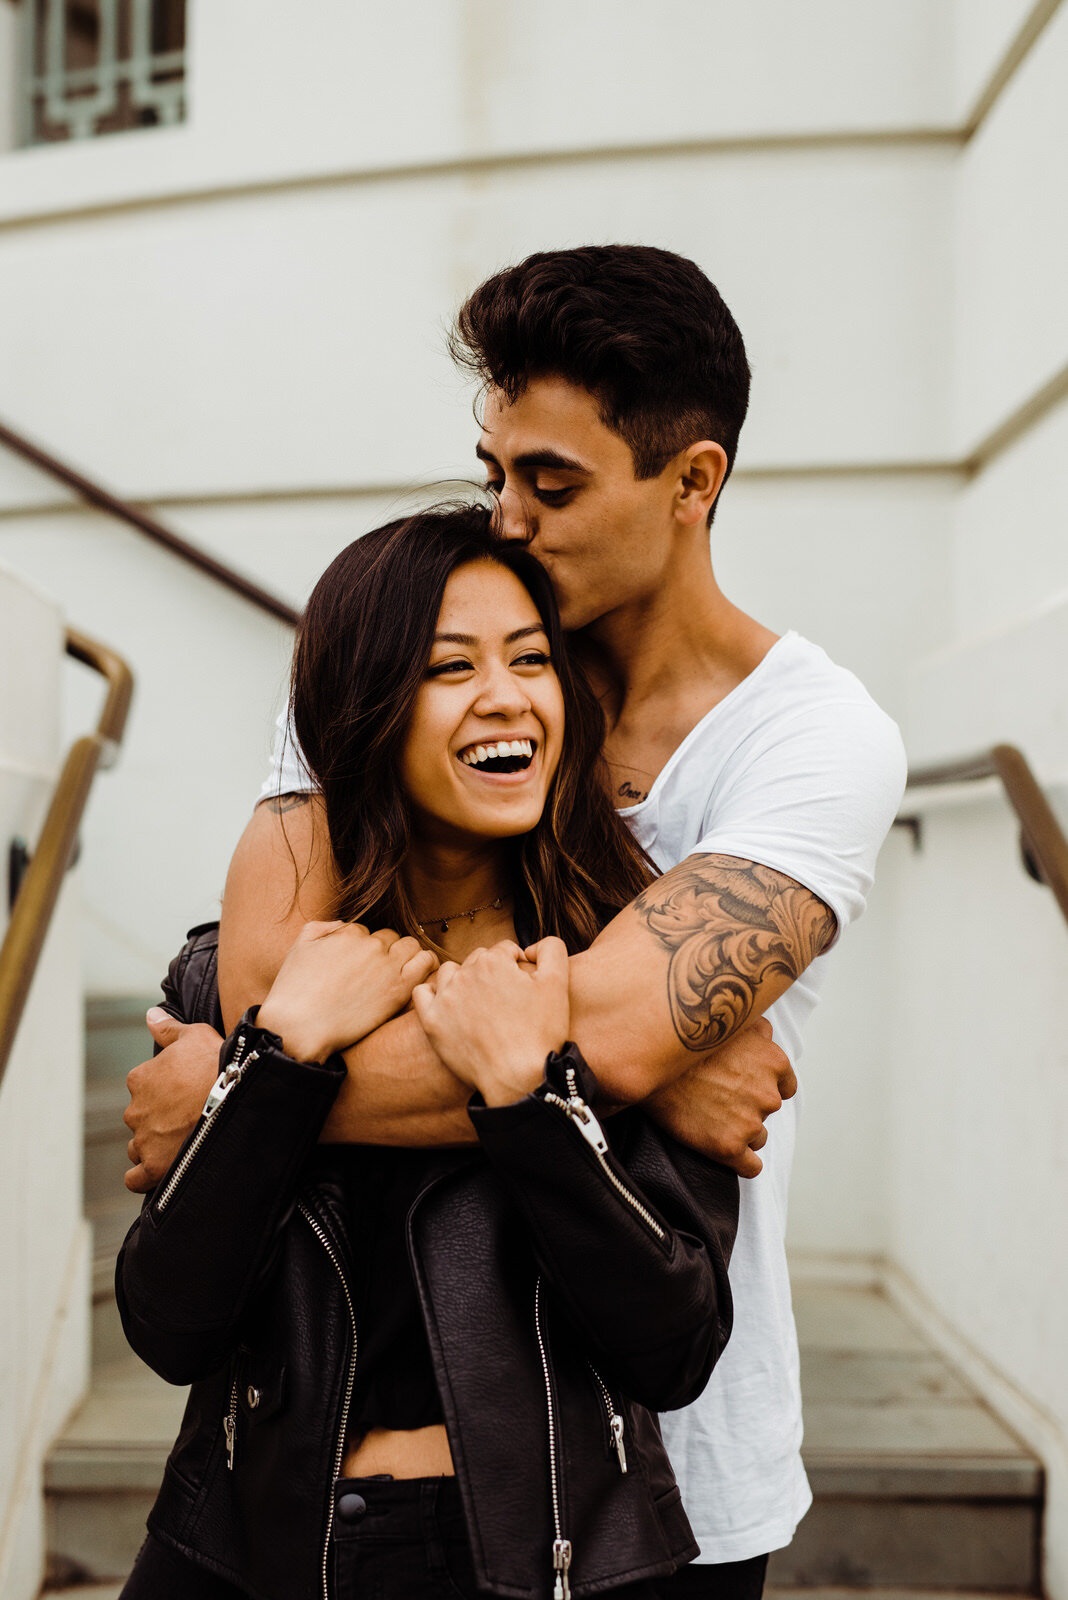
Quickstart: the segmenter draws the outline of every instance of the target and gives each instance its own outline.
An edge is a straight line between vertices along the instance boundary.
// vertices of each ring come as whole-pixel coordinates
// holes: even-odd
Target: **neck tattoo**
[[[442,933],[448,932],[449,922],[464,919],[471,920],[481,912],[499,910],[502,906],[502,896],[498,895],[494,901],[468,910],[454,912],[441,917],[428,917],[418,923],[419,931],[425,931],[426,926],[438,926]]]

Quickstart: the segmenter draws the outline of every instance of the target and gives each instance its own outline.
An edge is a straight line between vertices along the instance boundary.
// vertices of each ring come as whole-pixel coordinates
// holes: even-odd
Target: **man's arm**
[[[676,1080],[762,1015],[834,936],[835,917],[813,894],[782,873],[728,856],[706,855],[689,858],[659,879],[607,926],[588,951],[571,958],[572,1032],[608,1098],[627,1103],[643,1100]],[[220,996],[226,1027],[232,1027],[248,1006],[262,1001],[303,923],[331,916],[335,884],[322,801],[303,793],[261,802],[234,853],[224,896],[219,950]],[[323,1131],[326,1140],[410,1145],[471,1140],[465,1092],[433,1052],[415,1016],[408,1012],[349,1051],[350,1072]],[[763,1085],[765,1116],[782,1103],[773,1083]],[[751,1124],[757,1106],[739,1106]]]
[[[694,1058],[715,1050],[757,1019],[831,943],[836,927],[834,915],[822,901],[784,873],[734,857],[708,854],[689,857],[657,880],[607,926],[587,951],[571,958],[572,1027],[575,1039],[609,1097],[628,1102],[644,1100],[694,1066]]]
[[[692,857],[662,877],[613,920],[587,952],[571,958],[573,1035],[610,1098],[625,1102],[644,1100],[692,1071],[730,1088],[726,1100],[733,1117],[721,1119],[704,1147],[748,1176],[756,1175],[762,1122],[797,1085],[781,1051],[751,1032],[728,1051],[721,1048],[762,1014],[834,935],[834,917],[816,897],[783,874],[729,857]],[[220,992],[227,1025],[264,997],[303,922],[329,915],[333,884],[321,802],[283,797],[259,805],[239,844],[227,880],[220,941]],[[467,1092],[438,1060],[413,1014],[389,1022],[346,1054],[350,1071],[323,1131],[327,1141],[409,1145],[466,1142],[474,1137],[466,1113]],[[128,1081],[134,1099],[125,1116],[133,1131],[127,1186],[142,1190],[158,1179],[167,1143],[154,1138],[154,1127],[179,1121],[166,1074],[183,1086],[190,1127],[215,1074],[215,1058],[200,1039],[201,1065],[196,1068],[182,1033],[169,1046],[173,1056],[135,1068]],[[681,1131],[686,1083],[658,1099],[656,1111],[672,1131]]]

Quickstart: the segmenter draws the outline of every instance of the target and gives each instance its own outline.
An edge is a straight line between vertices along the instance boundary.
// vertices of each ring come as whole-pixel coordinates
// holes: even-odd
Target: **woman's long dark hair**
[[[423,683],[446,582],[457,567],[488,560],[512,572],[528,590],[542,620],[563,694],[565,722],[561,757],[538,825],[515,842],[515,872],[533,907],[537,937],[557,933],[572,952],[587,947],[603,925],[650,881],[655,871],[611,805],[602,767],[603,713],[583,673],[569,659],[551,586],[543,569],[527,551],[495,537],[491,509],[471,504],[426,510],[368,533],[343,550],[318,581],[303,616],[294,660],[291,701],[294,726],[306,761],[322,791],[338,882],[334,915],[415,934],[419,927],[400,872],[412,839],[410,804],[399,779],[401,751],[416,695]]]

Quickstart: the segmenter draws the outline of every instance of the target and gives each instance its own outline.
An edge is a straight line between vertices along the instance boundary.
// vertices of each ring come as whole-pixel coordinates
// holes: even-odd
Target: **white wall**
[[[1051,1596],[1068,1594],[1068,1394],[1063,1357],[1068,1344],[1068,1292],[1060,1220],[1068,1209],[1068,1127],[1061,1109],[1068,1056],[1062,1017],[1068,962],[1068,932],[1051,896],[1020,871],[1016,828],[996,785],[936,801],[926,815],[923,850],[902,860],[893,971],[899,1003],[890,1012],[894,1066],[889,1092],[892,1140],[888,1215],[890,1255],[916,1305],[944,1332],[972,1375],[1040,1453],[1047,1468],[1046,1580]],[[961,456],[978,455],[979,469],[957,495],[953,515],[951,599],[937,651],[917,656],[905,724],[913,760],[936,760],[1006,741],[1019,744],[1048,785],[1068,779],[1068,493],[1063,482],[1068,416],[1062,394],[1068,347],[1064,290],[1068,219],[1052,193],[1068,137],[1068,8],[1059,8],[960,158],[955,276],[953,438]]]
[[[29,1600],[39,1592],[44,1556],[41,1466],[51,1438],[83,1391],[87,1377],[89,1293],[88,1231],[81,1217],[83,1064],[77,884],[67,879],[0,1092],[0,1270],[4,1308],[0,1329],[0,1591],[6,1600]],[[0,833],[5,859],[9,840],[18,834],[33,844],[59,767],[63,634],[59,608],[0,567]],[[6,891],[0,904],[0,931],[7,925]]]

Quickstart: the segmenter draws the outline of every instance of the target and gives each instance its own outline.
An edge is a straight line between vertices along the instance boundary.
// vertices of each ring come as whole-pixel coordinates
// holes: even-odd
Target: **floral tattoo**
[[[733,857],[708,854],[683,864],[644,891],[633,907],[671,956],[667,983],[672,1020],[681,1043],[697,1053],[713,1049],[746,1023],[753,1011],[763,984],[783,976],[790,983],[828,946],[837,926],[834,915],[815,895],[781,872]]]

